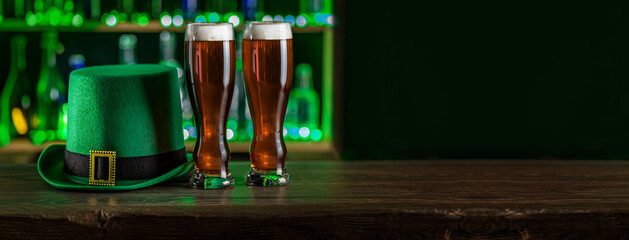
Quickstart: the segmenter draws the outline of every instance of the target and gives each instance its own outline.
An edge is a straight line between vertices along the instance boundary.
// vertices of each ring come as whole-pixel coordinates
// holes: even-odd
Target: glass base
[[[196,189],[219,189],[228,187],[234,185],[234,180],[231,176],[231,174],[226,177],[228,178],[223,178],[219,175],[213,175],[201,173],[197,170],[190,179],[190,186]]]
[[[286,171],[282,174],[276,174],[276,171],[267,171],[269,172],[256,171],[252,168],[246,177],[246,184],[250,186],[271,187],[288,185],[290,182],[290,176]]]

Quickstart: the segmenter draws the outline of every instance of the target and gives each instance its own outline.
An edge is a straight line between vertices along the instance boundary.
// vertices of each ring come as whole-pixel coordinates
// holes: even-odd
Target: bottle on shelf
[[[183,17],[186,19],[194,19],[196,16],[198,12],[198,1],[194,0],[185,0],[187,1],[182,1],[182,5]]]
[[[45,141],[60,140],[65,140],[67,133],[67,87],[58,70],[56,64],[56,50],[59,44],[57,32],[54,31],[42,32],[42,39],[41,43],[42,51],[42,61],[41,70],[37,86],[37,116],[33,118],[35,129],[29,134],[34,144],[39,145]]]
[[[196,136],[196,129],[194,123],[192,108],[189,96],[187,89],[186,80],[183,68],[177,61],[175,57],[175,52],[177,39],[175,33],[168,31],[162,31],[160,34],[160,59],[159,64],[173,67],[177,69],[178,80],[182,111],[182,115],[184,135],[184,140],[193,140]]]
[[[321,140],[321,132],[319,128],[320,104],[320,99],[318,94],[315,90],[313,85],[312,70],[311,65],[303,63],[297,66],[295,72],[296,76],[296,80],[290,94],[285,121],[285,131],[288,136],[288,139],[295,140],[310,140],[317,141]]]
[[[7,80],[0,96],[0,146],[6,146],[13,138],[22,137],[27,137],[29,132],[32,128],[33,104],[34,89],[32,88],[30,80],[26,71],[26,50],[27,38],[23,35],[17,35],[11,39],[11,66]]]
[[[14,14],[15,8],[15,1],[3,1],[2,4],[4,6],[0,6],[2,12],[3,18],[14,18],[15,16],[15,12]]]
[[[13,17],[18,18],[23,18],[25,15],[25,5],[27,1],[14,1],[14,13]]]
[[[100,19],[101,17],[101,1],[99,0],[86,0],[85,2],[86,6],[85,7],[86,9],[85,14],[87,14],[89,15],[90,20],[91,19]],[[87,9],[89,9],[89,14],[88,14]]]
[[[227,125],[227,137],[229,141],[247,142],[251,140],[253,136],[253,124],[247,101],[244,81],[242,59],[242,38],[243,36],[242,32],[235,32],[236,42],[236,67],[234,85],[234,91],[229,115]]]
[[[151,18],[155,19],[159,19],[160,15],[162,12],[162,10],[163,4],[161,0],[150,0],[151,2],[151,10],[150,14]]]
[[[137,62],[136,49],[137,41],[137,37],[133,34],[123,34],[119,39],[119,64],[136,64]]]
[[[322,11],[323,9],[323,0],[300,0],[299,3],[299,9],[301,13],[318,13]]]

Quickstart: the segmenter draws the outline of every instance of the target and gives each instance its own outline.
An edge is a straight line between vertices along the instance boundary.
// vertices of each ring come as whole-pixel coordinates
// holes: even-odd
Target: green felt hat
[[[183,141],[181,104],[176,69],[166,66],[150,64],[114,65],[90,67],[74,71],[70,74],[68,102],[68,124],[66,145],[51,145],[42,152],[38,161],[38,170],[43,179],[54,187],[65,189],[104,190],[131,190],[153,185],[184,174],[193,167],[191,155],[186,153]]]

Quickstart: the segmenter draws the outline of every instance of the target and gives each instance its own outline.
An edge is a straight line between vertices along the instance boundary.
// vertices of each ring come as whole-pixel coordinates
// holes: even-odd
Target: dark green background
[[[344,45],[338,53],[344,56],[342,78],[334,79],[343,83],[340,105],[343,109],[341,132],[343,146],[342,157],[348,159],[449,158],[537,158],[542,157],[620,159],[629,159],[629,57],[629,8],[624,5],[583,4],[477,3],[410,4],[406,1],[336,1],[345,8],[337,8]],[[68,55],[79,53],[86,55],[88,66],[118,63],[117,40],[121,33],[59,33],[66,52],[57,57],[60,73],[68,80]],[[318,33],[295,33],[295,64],[305,62],[313,64],[315,87],[320,92],[322,35]],[[138,34],[138,62],[153,63],[159,60],[158,33]],[[40,33],[24,33],[29,37],[27,62],[31,81],[37,81],[41,62]],[[0,86],[4,83],[10,65],[9,42],[16,32],[2,32],[0,38],[0,52],[5,53],[0,59]],[[296,11],[295,3],[265,1],[266,11]],[[178,44],[178,59],[183,63],[182,44]],[[181,43],[184,35],[178,34]]]
[[[625,5],[544,5],[505,3],[477,4],[409,5],[405,3],[365,4],[360,1],[348,1],[341,20],[345,24],[344,121],[343,159],[438,158],[537,158],[541,157],[623,159],[629,158],[629,12]]]

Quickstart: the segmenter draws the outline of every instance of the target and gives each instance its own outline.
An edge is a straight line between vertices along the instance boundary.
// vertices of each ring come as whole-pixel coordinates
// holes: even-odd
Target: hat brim
[[[191,154],[187,153],[187,162],[162,175],[152,179],[125,181],[116,181],[116,186],[95,186],[86,184],[82,184],[78,181],[72,180],[65,174],[63,170],[65,154],[65,145],[59,144],[51,145],[44,149],[42,153],[40,154],[37,165],[38,171],[41,177],[52,186],[62,189],[91,190],[131,190],[151,186],[182,175],[188,172],[194,166]],[[81,178],[75,176],[72,178]]]

